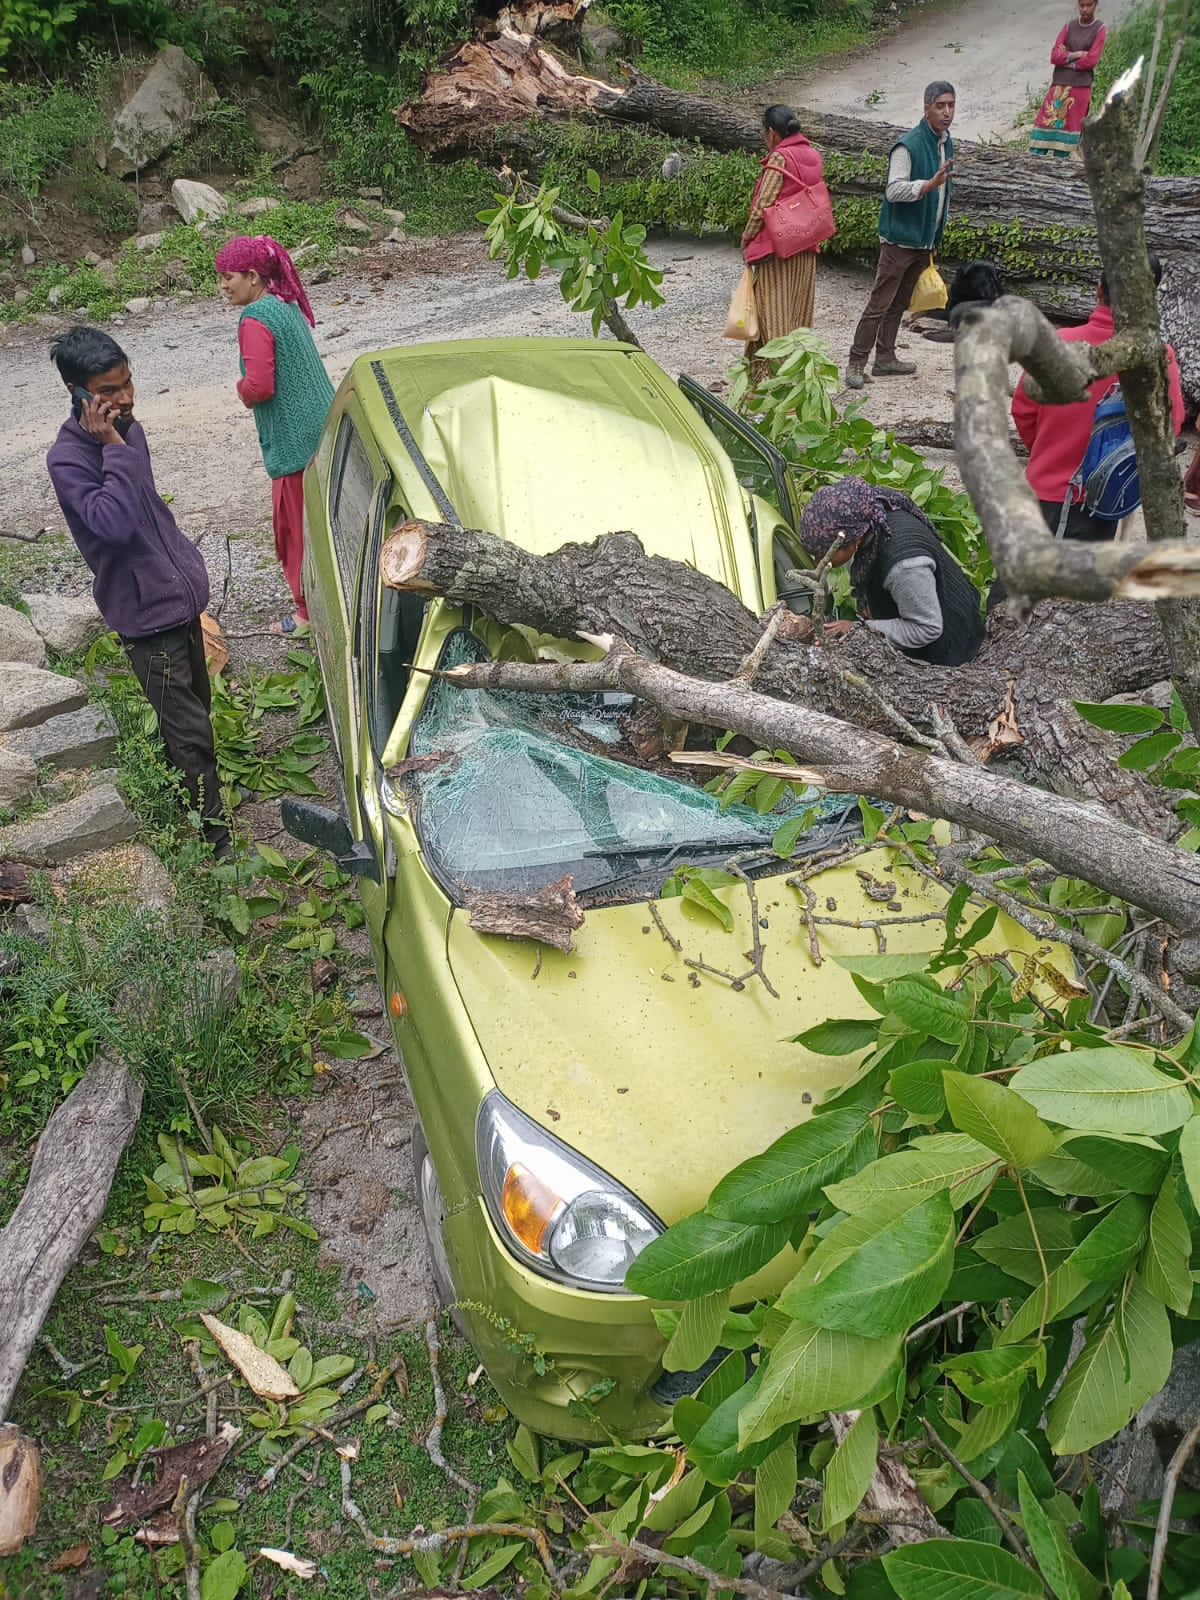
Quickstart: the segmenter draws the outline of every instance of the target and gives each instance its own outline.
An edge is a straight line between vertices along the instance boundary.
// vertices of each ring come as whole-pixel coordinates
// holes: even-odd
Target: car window
[[[330,522],[344,592],[348,599],[354,594],[359,561],[368,526],[375,480],[372,465],[354,422],[347,414],[342,420],[335,447],[330,502]]]
[[[427,861],[447,892],[459,903],[476,891],[532,893],[570,872],[576,893],[597,900],[636,899],[656,892],[679,863],[717,865],[734,854],[750,851],[768,871],[782,871],[789,865],[771,852],[772,836],[787,818],[811,812],[808,837],[814,850],[859,827],[857,804],[813,790],[783,810],[761,815],[746,805],[728,805],[699,787],[616,759],[625,747],[622,719],[636,704],[625,694],[538,695],[488,690],[464,690],[436,677],[413,730],[407,781],[414,795],[416,826]],[[461,628],[449,636],[438,660],[442,672],[461,663],[489,659],[485,644]]]
[[[693,380],[684,375],[677,380],[680,390],[700,415],[728,457],[741,486],[771,503],[788,523],[795,524],[795,510],[786,461],[777,448],[751,425]]]

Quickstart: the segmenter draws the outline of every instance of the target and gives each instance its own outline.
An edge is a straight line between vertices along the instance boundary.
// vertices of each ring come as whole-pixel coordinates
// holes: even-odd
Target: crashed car
[[[489,530],[538,554],[628,528],[650,553],[695,565],[762,613],[802,562],[788,472],[775,449],[699,385],[669,377],[640,351],[610,341],[503,339],[420,345],[361,356],[340,386],[306,482],[305,589],[344,781],[345,811],[285,801],[286,825],[357,874],[379,974],[419,1120],[413,1141],[414,1177],[439,1292],[476,1348],[507,1407],[535,1429],[560,1436],[647,1435],[662,1425],[690,1375],[665,1372],[651,1304],[623,1288],[628,1265],[666,1226],[703,1205],[720,1176],[773,1141],[852,1071],[855,1058],[820,1056],[789,1039],[822,1019],[865,1014],[850,974],[828,960],[814,964],[804,894],[786,884],[798,858],[833,849],[861,833],[856,801],[811,792],[766,815],[628,759],[629,697],[459,689],[437,672],[530,649],[530,640],[472,610],[381,584],[380,550],[390,531],[411,517]],[[911,918],[943,903],[923,880],[898,874],[879,851],[815,875],[807,886],[846,923],[820,930],[826,955],[875,953],[875,935],[847,924],[879,916],[879,878]],[[494,931],[496,910],[566,879],[584,916],[567,950]],[[740,874],[709,890],[725,908],[720,919],[679,892],[680,868],[718,868],[736,856]],[[932,949],[942,933],[936,920],[891,929],[889,951]],[[782,1259],[736,1291],[735,1305],[777,1288],[788,1265]],[[805,819],[790,862],[774,853],[771,839],[790,814]],[[730,986],[760,944],[766,977]],[[996,944],[1021,944],[1021,931],[1000,926]],[[558,640],[553,650],[584,655],[586,645]]]

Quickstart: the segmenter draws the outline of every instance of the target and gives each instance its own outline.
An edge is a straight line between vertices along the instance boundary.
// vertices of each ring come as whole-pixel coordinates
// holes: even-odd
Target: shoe
[[[308,621],[292,615],[286,615],[271,625],[270,632],[287,637],[306,637],[310,632],[310,627]]]
[[[1186,511],[1190,514],[1196,516],[1200,516],[1200,495],[1187,493],[1184,498]]]
[[[874,376],[904,376],[913,375],[918,371],[916,363],[903,361],[891,356],[891,358],[876,358],[872,369]]]
[[[221,830],[221,832],[212,834],[209,839],[214,860],[219,862],[231,859],[235,852],[232,838],[228,830]]]
[[[845,375],[845,385],[846,389],[860,390],[864,388],[866,380],[864,365],[852,361],[848,364]]]

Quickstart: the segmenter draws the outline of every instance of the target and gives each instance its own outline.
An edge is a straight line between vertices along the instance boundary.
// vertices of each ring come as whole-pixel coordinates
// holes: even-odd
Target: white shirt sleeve
[[[891,151],[885,193],[886,199],[893,204],[912,202],[920,198],[924,180],[912,180],[911,175],[912,162],[910,152],[904,145],[898,145]]]

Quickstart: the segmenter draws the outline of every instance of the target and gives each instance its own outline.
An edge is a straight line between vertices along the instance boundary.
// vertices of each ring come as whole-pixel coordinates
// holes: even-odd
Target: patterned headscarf
[[[926,515],[909,496],[898,490],[869,484],[857,477],[847,477],[834,484],[824,486],[815,491],[802,512],[798,535],[806,551],[818,562],[832,548],[839,533],[844,534],[843,546],[855,550],[850,579],[856,587],[864,581],[874,560],[877,541],[889,538],[888,512],[903,511],[914,517],[936,534],[936,530]]]
[[[238,236],[227,241],[217,252],[214,265],[217,272],[247,272],[253,270],[263,279],[268,292],[283,301],[296,304],[310,324],[315,326],[315,318],[291,257],[285,248],[270,236]]]

